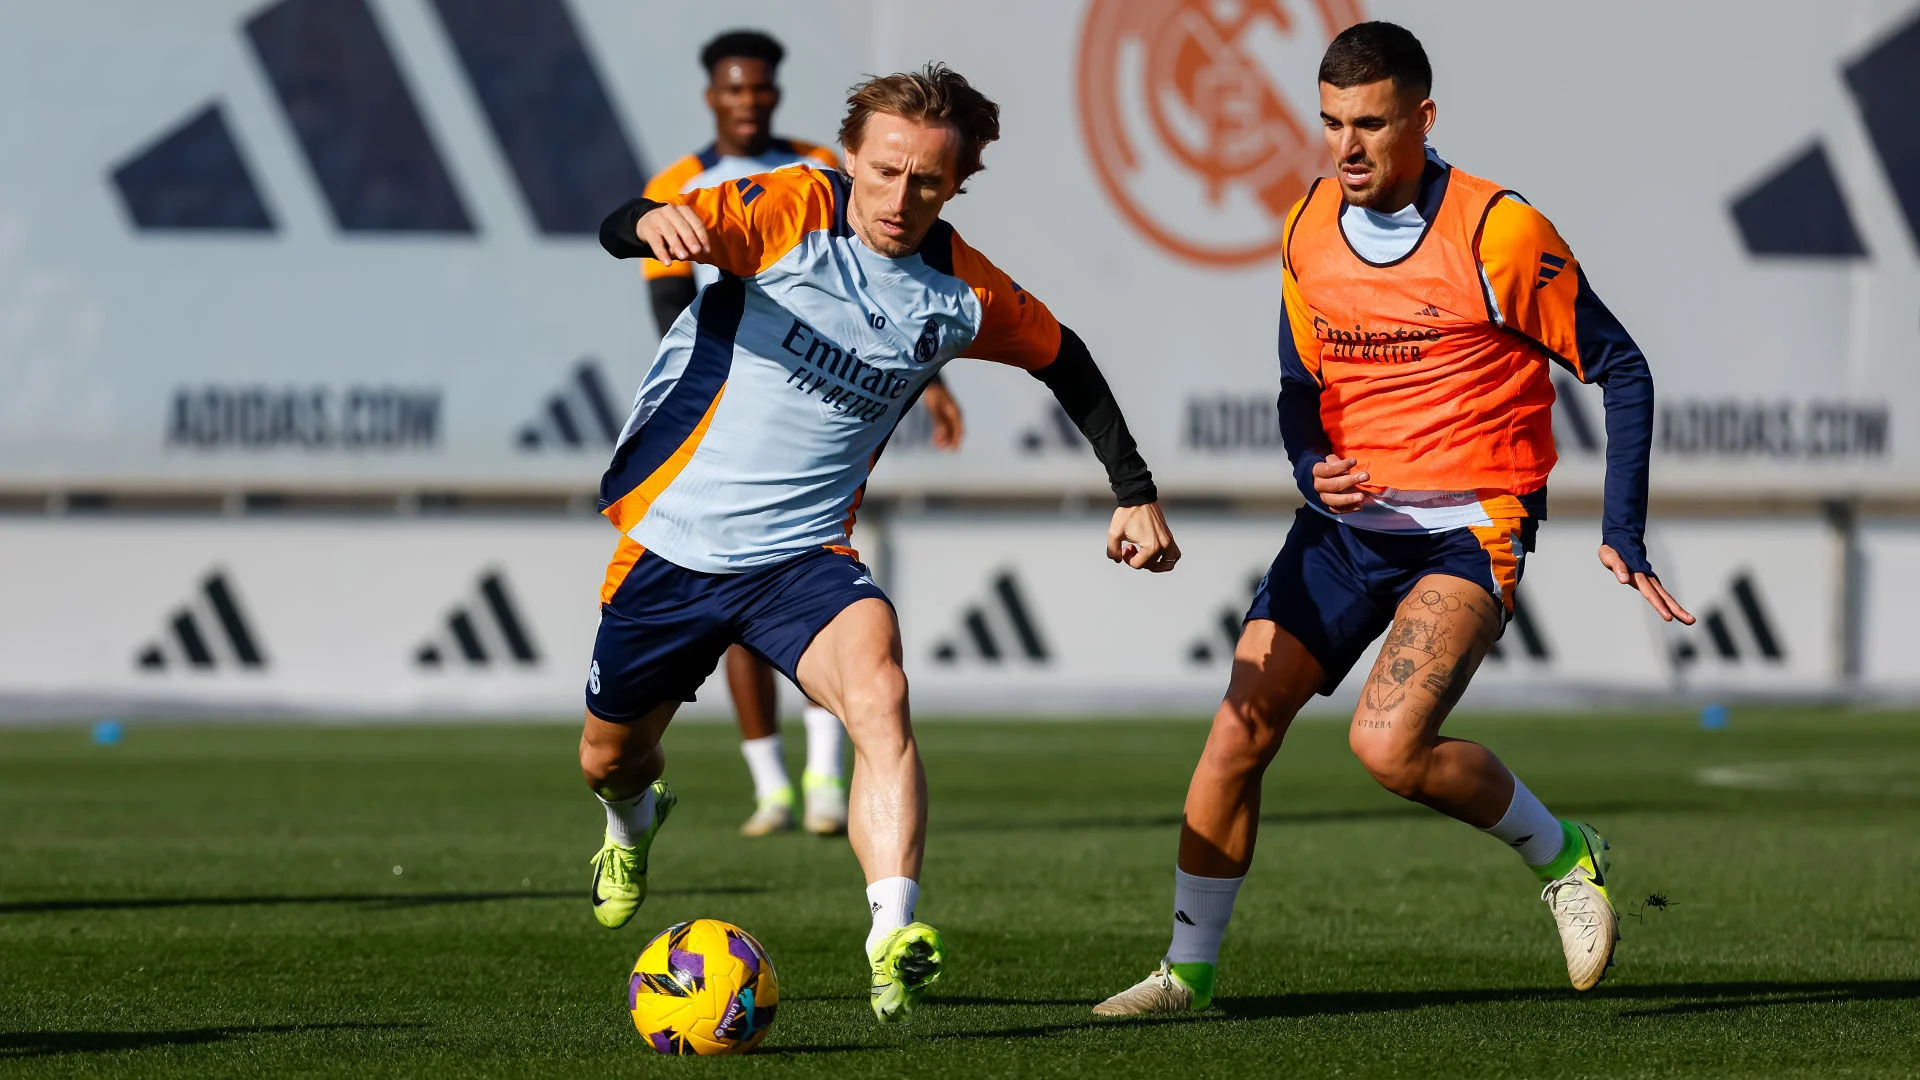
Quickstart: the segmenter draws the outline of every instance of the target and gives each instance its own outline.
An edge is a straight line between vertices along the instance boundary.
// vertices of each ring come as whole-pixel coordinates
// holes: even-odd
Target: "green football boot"
[[[906,1022],[926,989],[940,978],[946,957],[944,942],[938,931],[924,923],[916,922],[890,932],[869,954],[871,969],[870,1005],[877,1019],[884,1023]]]
[[[1577,991],[1588,991],[1600,982],[1614,962],[1614,950],[1619,937],[1617,914],[1610,901],[1607,877],[1609,843],[1588,824],[1562,820],[1563,849],[1553,863],[1533,869],[1544,885],[1540,898],[1548,905],[1559,933],[1571,983]]]
[[[602,847],[590,862],[596,868],[590,892],[596,921],[607,928],[618,928],[626,924],[645,900],[647,893],[647,864],[650,847],[677,802],[677,798],[668,784],[662,779],[649,786],[655,797],[653,822],[637,846],[627,848],[615,842],[609,833],[605,838]]]
[[[1163,960],[1159,968],[1140,982],[1095,1006],[1093,1012],[1098,1016],[1116,1017],[1199,1011],[1210,1007],[1215,978],[1215,964],[1200,962],[1173,964]]]

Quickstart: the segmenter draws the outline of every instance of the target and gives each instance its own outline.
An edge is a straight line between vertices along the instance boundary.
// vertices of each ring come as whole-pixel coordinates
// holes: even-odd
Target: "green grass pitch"
[[[602,815],[576,778],[572,727],[131,727],[122,745],[96,748],[78,728],[0,732],[0,1074],[86,1076],[654,1076],[775,1071],[784,1076],[1912,1076],[1920,1065],[1920,716],[1736,709],[1729,729],[1704,732],[1680,714],[1456,720],[1449,730],[1488,741],[1558,813],[1589,818],[1614,841],[1616,896],[1627,910],[1617,969],[1595,993],[1573,994],[1532,878],[1499,843],[1376,789],[1344,749],[1344,725],[1303,721],[1268,779],[1260,853],[1226,942],[1216,1010],[1147,1022],[1097,1021],[1088,1006],[1149,971],[1166,942],[1178,808],[1205,729],[1196,722],[922,724],[933,802],[922,914],[951,945],[950,973],[910,1029],[879,1029],[865,1007],[862,883],[846,843],[795,835],[747,842],[733,832],[748,809],[746,778],[729,727],[687,723],[669,734],[670,771],[683,803],[653,853],[653,898],[621,933],[594,925],[585,894]],[[674,1062],[653,1057],[623,1012],[625,975],[646,938],[667,923],[700,915],[741,923],[769,948],[783,981],[781,1013],[762,1053],[746,1059]],[[1672,905],[1641,910],[1652,892]]]

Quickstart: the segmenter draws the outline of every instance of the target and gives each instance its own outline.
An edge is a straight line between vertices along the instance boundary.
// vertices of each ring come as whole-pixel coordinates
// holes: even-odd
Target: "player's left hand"
[[[1137,506],[1117,508],[1110,524],[1107,551],[1110,560],[1155,573],[1163,573],[1174,569],[1181,555],[1161,510],[1156,502]]]
[[[1621,556],[1610,545],[1602,544],[1598,552],[1600,561],[1616,578],[1620,584],[1634,586],[1653,608],[1663,621],[1672,622],[1677,620],[1684,625],[1693,625],[1697,620],[1665,588],[1656,576],[1642,572],[1630,572]]]
[[[932,444],[938,450],[949,452],[957,451],[960,447],[964,436],[964,424],[961,411],[956,400],[942,381],[935,379],[926,386],[921,401],[933,423]]]

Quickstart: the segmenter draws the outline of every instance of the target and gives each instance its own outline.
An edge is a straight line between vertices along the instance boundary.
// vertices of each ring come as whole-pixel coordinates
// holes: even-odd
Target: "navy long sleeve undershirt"
[[[1651,447],[1655,417],[1653,380],[1646,358],[1618,320],[1591,290],[1583,269],[1577,266],[1579,291],[1575,304],[1576,329],[1585,380],[1601,386],[1607,439],[1602,531],[1602,541],[1615,549],[1631,572],[1653,574],[1643,539],[1647,513]],[[1564,359],[1554,359],[1573,370]]]
[[[1278,349],[1281,368],[1281,388],[1277,402],[1280,430],[1285,451],[1292,465],[1296,484],[1311,505],[1324,505],[1313,485],[1312,467],[1324,459],[1331,446],[1320,416],[1319,396],[1322,388],[1306,367],[1297,351],[1283,298],[1279,324]]]

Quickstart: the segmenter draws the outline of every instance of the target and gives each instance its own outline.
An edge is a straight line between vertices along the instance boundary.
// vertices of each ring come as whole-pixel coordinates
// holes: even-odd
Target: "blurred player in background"
[[[580,766],[608,817],[591,892],[597,921],[611,928],[626,924],[645,897],[648,850],[676,800],[662,777],[661,733],[733,643],[744,645],[844,721],[855,748],[848,836],[868,882],[870,1006],[882,1022],[906,1018],[945,963],[944,943],[935,929],[915,920],[927,811],[924,774],[911,726],[898,626],[891,604],[848,544],[867,478],[889,436],[942,364],[966,355],[1024,368],[1046,384],[1092,445],[1118,501],[1107,536],[1108,558],[1157,573],[1173,569],[1180,555],[1158,507],[1156,488],[1108,385],[1081,339],[939,219],[999,132],[999,108],[944,65],[873,79],[853,89],[840,134],[847,173],[787,167],[660,200],[637,199],[607,217],[600,238],[611,255],[701,262],[721,272],[666,334],[602,483],[601,507],[623,534],[602,590],[602,613],[588,679]]]
[[[678,160],[650,180],[643,196],[659,204],[698,189],[792,165],[838,170],[839,158],[826,146],[775,136],[771,122],[781,99],[776,72],[786,53],[780,42],[763,32],[740,30],[721,34],[703,48],[699,60],[708,77],[704,97],[714,119],[714,140],[708,147]],[[794,828],[795,792],[787,774],[778,722],[777,686],[773,669],[737,644],[726,655],[727,677],[742,736],[741,750],[754,781],[756,809],[739,831],[755,838]],[[809,703],[803,715],[808,740],[802,782],[805,828],[818,835],[836,835],[847,826],[847,796],[842,770],[842,724],[829,711]],[[701,289],[719,278],[719,270],[705,264],[645,259],[642,264],[658,326],[663,337]],[[933,444],[941,450],[958,450],[964,431],[958,405],[937,376],[921,398],[933,423]]]
[[[1172,941],[1158,972],[1095,1008],[1105,1016],[1203,1009],[1210,1002],[1221,939],[1253,855],[1263,776],[1296,712],[1317,692],[1330,694],[1376,636],[1388,633],[1350,727],[1350,747],[1383,787],[1483,830],[1512,847],[1542,883],[1574,988],[1591,989],[1611,964],[1618,923],[1607,892],[1605,842],[1589,824],[1557,819],[1488,748],[1438,731],[1509,618],[1555,460],[1549,362],[1603,388],[1608,443],[1601,564],[1622,584],[1637,589],[1662,620],[1694,622],[1656,578],[1643,545],[1654,388],[1644,356],[1598,297],[1551,222],[1509,190],[1446,165],[1425,143],[1435,118],[1430,67],[1420,42],[1400,26],[1376,22],[1349,27],[1332,41],[1319,70],[1321,114],[1338,179],[1319,179],[1289,214],[1283,252],[1280,425],[1306,503],[1248,611],[1228,689],[1189,787],[1177,861]]]

